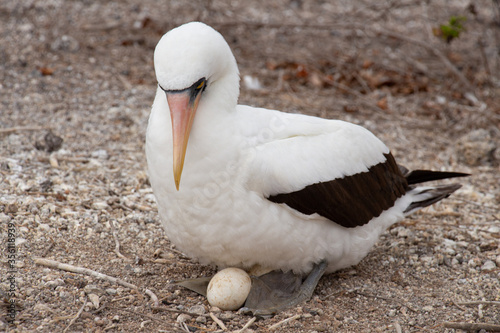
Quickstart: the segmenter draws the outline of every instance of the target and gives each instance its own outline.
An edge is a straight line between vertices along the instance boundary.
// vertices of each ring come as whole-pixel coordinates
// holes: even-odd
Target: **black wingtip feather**
[[[417,209],[421,208],[426,207],[443,199],[448,197],[457,190],[463,186],[460,184],[453,184],[449,185],[444,185],[431,188],[425,190],[420,193],[430,193],[433,195],[426,199],[421,201],[413,202],[407,207],[404,213],[407,214]]]
[[[404,175],[409,185],[411,185],[425,182],[444,179],[470,176],[470,174],[455,172],[438,171],[422,170],[414,170],[409,172]]]

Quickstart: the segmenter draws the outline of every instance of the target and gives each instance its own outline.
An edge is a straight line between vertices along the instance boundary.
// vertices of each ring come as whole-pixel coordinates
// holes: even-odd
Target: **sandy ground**
[[[397,2],[280,0],[271,2],[219,1],[121,1],[5,0],[0,3],[0,205],[1,283],[0,332],[96,332],[177,331],[208,332],[223,331],[215,316],[230,332],[244,328],[246,332],[459,332],[449,322],[474,331],[490,332],[500,325],[500,178],[499,174],[500,113],[500,10],[494,1],[457,1]],[[173,280],[211,275],[216,269],[200,265],[178,252],[163,234],[147,175],[143,141],[156,86],[152,61],[153,49],[163,33],[182,23],[200,19],[218,29],[226,38],[235,53],[243,77],[241,103],[350,121],[366,126],[390,146],[398,162],[410,168],[429,168],[469,172],[473,176],[459,181],[464,185],[453,197],[416,214],[389,229],[360,265],[323,277],[311,301],[265,320],[211,308],[202,296],[168,284]],[[448,44],[433,32],[453,16],[467,16],[466,31]],[[103,279],[80,272],[70,272],[37,264],[37,258],[44,258],[105,274],[121,280]],[[258,85],[244,84],[258,78]]]

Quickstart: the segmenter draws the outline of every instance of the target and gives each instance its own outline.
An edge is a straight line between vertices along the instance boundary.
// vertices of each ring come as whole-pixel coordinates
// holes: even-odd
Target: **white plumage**
[[[392,224],[402,219],[410,204],[432,198],[434,188],[409,187],[393,204],[368,222],[356,227],[346,227],[316,213],[306,215],[284,203],[273,202],[268,197],[299,191],[310,185],[342,179],[358,174],[372,172],[374,166],[386,163],[389,149],[371,133],[362,127],[345,122],[237,105],[239,90],[239,76],[236,62],[229,47],[221,35],[207,25],[193,22],[169,31],[159,42],[154,56],[156,74],[159,85],[148,124],[146,149],[150,180],[157,200],[159,211],[167,236],[180,250],[206,264],[214,264],[220,267],[234,266],[246,269],[275,270],[292,270],[297,273],[307,273],[315,263],[325,259],[328,263],[328,272],[356,264],[365,256],[383,231]],[[175,114],[174,105],[185,103],[191,106],[193,125],[186,125],[187,135],[181,130],[187,141],[185,160],[176,162],[173,157],[182,147],[174,151],[172,118]],[[172,165],[179,172],[177,177],[172,171]],[[178,104],[176,99],[183,97],[187,98]]]

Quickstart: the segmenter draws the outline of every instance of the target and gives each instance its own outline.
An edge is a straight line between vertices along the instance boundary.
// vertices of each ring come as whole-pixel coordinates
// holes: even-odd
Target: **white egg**
[[[251,289],[251,280],[248,274],[244,270],[237,268],[227,268],[220,271],[216,274],[214,276],[209,283],[207,290],[207,299],[211,306],[215,306],[223,310],[237,310],[243,305]]]

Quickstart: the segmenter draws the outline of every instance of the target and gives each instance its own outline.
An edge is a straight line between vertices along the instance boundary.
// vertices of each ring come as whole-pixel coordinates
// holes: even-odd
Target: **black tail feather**
[[[459,184],[444,185],[429,187],[416,187],[411,185],[417,184],[425,182],[451,178],[471,176],[470,174],[455,172],[423,170],[416,170],[410,171],[406,168],[402,166],[398,167],[406,179],[410,189],[418,191],[420,189],[418,194],[422,194],[423,200],[413,202],[405,209],[404,213],[407,214],[413,211],[433,204],[451,195],[451,194],[462,186]]]
[[[409,172],[405,169],[402,169],[407,171],[403,173],[409,185],[421,183],[431,181],[444,179],[451,178],[471,176],[469,174],[456,172],[447,172],[424,170],[414,170]]]
[[[405,209],[404,213],[408,213],[416,209],[426,207],[445,198],[449,196],[463,185],[457,184],[450,184],[452,185],[435,186],[437,187],[428,188],[419,193],[428,193],[432,196],[426,199],[421,201],[413,202]]]

